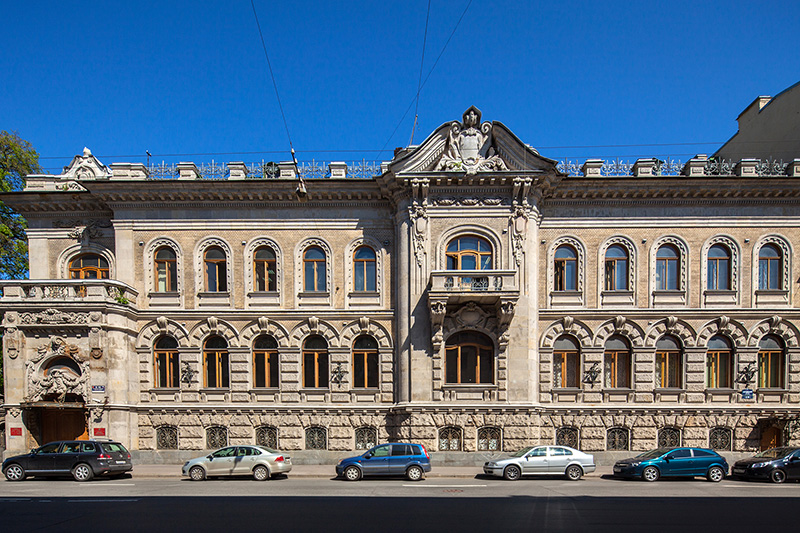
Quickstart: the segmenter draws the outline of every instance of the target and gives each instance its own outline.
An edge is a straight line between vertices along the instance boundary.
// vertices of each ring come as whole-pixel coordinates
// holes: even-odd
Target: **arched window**
[[[109,279],[109,266],[107,261],[102,257],[96,254],[84,254],[70,261],[69,271],[70,279]]]
[[[228,445],[228,431],[226,427],[218,426],[211,426],[206,429],[206,449],[212,449],[221,448]]]
[[[492,248],[488,241],[480,237],[474,236],[463,236],[454,239],[448,244],[446,252],[447,264],[447,270],[492,270]]]
[[[156,428],[156,449],[178,449],[178,430],[176,426],[164,425]]]
[[[729,451],[732,449],[732,434],[731,429],[723,427],[716,427],[711,429],[709,436],[709,449]]]
[[[225,253],[219,246],[212,246],[207,249],[204,254],[205,291],[209,292],[227,292],[227,261]]]
[[[628,291],[628,267],[629,263],[628,252],[621,244],[615,244],[606,249],[605,260],[605,291]]]
[[[229,359],[227,343],[224,338],[217,336],[212,336],[207,339],[204,344],[203,356],[204,370],[204,386],[207,388],[226,388],[230,386],[229,371]]]
[[[674,336],[663,336],[656,344],[656,387],[663,388],[680,388],[682,385],[682,351],[680,342]]]
[[[626,340],[620,336],[612,336],[607,340],[605,345],[604,362],[605,388],[630,388],[631,384],[631,354],[629,346]]]
[[[568,245],[562,245],[555,251],[554,262],[554,269],[555,291],[573,291],[577,290],[578,282],[577,278],[578,276],[577,253],[573,247]]]
[[[379,385],[379,374],[378,343],[372,336],[362,335],[355,340],[353,347],[353,388],[377,388]]]
[[[369,246],[361,246],[355,250],[353,257],[354,268],[353,273],[353,286],[355,292],[373,292],[377,290],[377,278],[376,255],[375,251]]]
[[[658,250],[656,256],[656,290],[680,290],[680,254],[677,248],[671,244],[664,244]]]
[[[254,387],[258,388],[269,387],[278,387],[279,367],[279,355],[277,350],[278,346],[276,341],[272,336],[266,335],[262,335],[257,338],[253,345],[253,365]]]
[[[708,341],[707,364],[707,388],[732,388],[732,381],[733,355],[730,341],[726,337],[719,335],[715,335]]]
[[[496,427],[483,427],[478,429],[478,445],[477,447],[478,451],[502,451],[502,433],[500,428]]]
[[[255,441],[256,445],[262,446],[273,449],[278,449],[278,435],[277,428],[270,426],[261,426],[256,428],[255,433]]]
[[[79,377],[82,373],[80,368],[76,362],[71,357],[61,356],[48,362],[44,371],[44,375],[47,376],[54,373],[59,373],[73,377]]]
[[[154,371],[155,381],[154,386],[165,388],[179,388],[179,366],[178,343],[173,337],[167,336],[161,336],[154,345],[154,361],[155,367]]]
[[[377,444],[377,430],[372,427],[363,427],[355,429],[355,449],[360,450],[365,450],[369,449]]]
[[[783,388],[784,384],[785,365],[785,361],[783,341],[779,338],[773,335],[769,335],[762,338],[759,344],[759,365],[758,384],[759,388]]]
[[[306,445],[306,449],[312,449],[323,450],[327,449],[327,432],[325,428],[321,427],[310,427],[305,429]]]
[[[578,447],[578,429],[573,427],[560,427],[556,432],[556,439],[555,444],[558,445],[571,447],[577,449]]]
[[[326,273],[326,257],[324,251],[319,246],[313,246],[306,249],[303,256],[304,266],[304,290],[310,292],[327,292]]]
[[[448,426],[440,429],[438,434],[439,438],[439,451],[457,451],[461,450],[462,437],[462,433],[460,428],[453,426]]]
[[[610,451],[620,451],[629,449],[629,430],[625,428],[612,428],[607,431],[607,444],[606,449]]]
[[[256,292],[277,292],[276,257],[274,250],[267,246],[262,246],[255,250],[253,258],[254,284],[254,288]]]
[[[448,339],[445,347],[446,355],[446,383],[451,384],[491,384],[494,380],[494,350],[492,340],[482,333],[470,331],[456,333]]]
[[[658,441],[657,448],[673,448],[681,446],[681,435],[679,429],[668,427],[670,428],[663,428],[658,431]]]
[[[175,252],[171,247],[163,246],[156,250],[154,257],[155,264],[156,278],[155,288],[156,292],[173,292],[177,291],[177,260]]]
[[[555,341],[553,357],[554,361],[554,386],[560,388],[575,388],[579,387],[579,371],[580,355],[577,341],[572,336],[561,336]]]
[[[303,386],[307,388],[324,388],[328,387],[329,364],[328,363],[328,345],[324,338],[317,336],[313,336],[306,339],[303,349]]]
[[[730,265],[731,267],[731,257],[730,250],[725,246],[721,244],[715,244],[708,250],[708,273],[707,288],[710,290],[730,290],[731,274]]]
[[[758,285],[760,290],[778,290],[782,289],[782,255],[780,250],[776,245],[770,244],[764,244],[759,251],[759,278]]]

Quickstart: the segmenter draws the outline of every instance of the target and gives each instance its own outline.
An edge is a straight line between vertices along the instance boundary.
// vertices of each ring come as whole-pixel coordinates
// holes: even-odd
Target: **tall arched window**
[[[362,335],[355,340],[353,347],[353,388],[377,388],[379,385],[379,374],[378,343],[372,336]]]
[[[500,428],[496,427],[483,427],[478,429],[478,443],[477,447],[478,451],[502,451],[502,433]]]
[[[267,335],[262,335],[257,338],[253,345],[253,365],[254,387],[258,388],[269,387],[278,387],[279,365],[278,345],[274,337]]]
[[[680,290],[680,254],[678,250],[674,245],[668,244],[664,244],[658,250],[656,256],[656,290]]]
[[[162,336],[156,342],[154,348],[154,361],[155,367],[154,371],[155,381],[154,386],[165,388],[179,388],[179,366],[178,343],[173,337],[167,336]]]
[[[204,258],[205,290],[208,292],[227,292],[227,262],[225,253],[220,247],[212,246],[205,251]]]
[[[631,384],[631,355],[630,348],[627,341],[622,336],[612,336],[605,342],[604,364],[605,388],[630,388]]]
[[[776,246],[772,244],[764,244],[759,251],[759,268],[758,273],[759,277],[758,284],[760,290],[778,290],[782,289],[782,255],[780,249]]]
[[[324,251],[319,246],[313,246],[306,249],[303,256],[304,266],[304,290],[310,292],[327,292],[326,273],[326,257]]]
[[[759,363],[758,384],[759,388],[783,388],[784,384],[785,364],[784,345],[781,339],[773,335],[769,335],[762,338],[759,344]]]
[[[480,237],[474,236],[463,236],[454,239],[448,244],[446,252],[447,264],[447,270],[488,270],[492,269],[492,250],[489,242]]]
[[[217,336],[212,336],[207,339],[204,344],[203,356],[204,372],[204,386],[208,388],[226,388],[230,386],[228,345],[224,338]]]
[[[173,292],[177,291],[177,258],[174,250],[167,246],[162,246],[156,250],[154,257],[156,277],[155,288],[156,292]]]
[[[680,342],[674,336],[663,336],[656,344],[656,387],[663,388],[680,388],[682,385],[682,351]]]
[[[732,388],[732,383],[733,355],[730,341],[726,337],[719,335],[715,335],[708,341],[707,364],[707,388]]]
[[[731,257],[730,250],[725,246],[721,244],[715,244],[708,250],[708,273],[707,288],[710,290],[730,290],[731,276]]]
[[[615,244],[606,249],[605,260],[605,291],[624,291],[628,290],[628,267],[629,263],[628,252],[621,244]]]
[[[69,274],[71,279],[109,279],[109,266],[107,261],[102,257],[96,254],[84,254],[70,261]]]
[[[562,245],[555,251],[554,262],[554,271],[555,291],[576,291],[578,285],[577,281],[578,272],[577,257],[577,253],[573,247],[568,245]]]
[[[375,251],[369,246],[361,246],[355,250],[353,257],[353,286],[355,292],[373,292],[377,290],[377,278],[376,255]]]
[[[553,357],[554,361],[554,386],[562,388],[577,388],[579,385],[579,369],[580,355],[577,341],[572,336],[561,336],[555,341]]]
[[[447,339],[445,348],[446,354],[446,383],[451,384],[491,384],[494,380],[494,350],[492,340],[482,333],[472,331],[458,332]]]
[[[328,363],[328,345],[324,338],[317,336],[313,336],[306,339],[303,349],[303,386],[307,388],[324,388],[328,387],[329,364]]]
[[[260,292],[273,292],[277,290],[276,257],[274,250],[267,246],[262,246],[255,250],[253,258],[254,284],[255,291]]]

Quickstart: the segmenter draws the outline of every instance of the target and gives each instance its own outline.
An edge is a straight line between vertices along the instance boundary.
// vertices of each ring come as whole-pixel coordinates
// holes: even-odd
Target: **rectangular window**
[[[259,292],[276,291],[276,276],[272,263],[265,261],[256,261],[254,264],[254,269],[256,284],[255,290]]]
[[[630,388],[630,353],[626,351],[605,351],[605,388]]]
[[[205,385],[208,388],[225,388],[229,387],[229,378],[228,357],[227,352],[206,351],[204,356],[205,376],[206,380]]]
[[[178,388],[178,353],[174,351],[157,351],[155,354],[155,369],[156,381],[155,386],[165,388]]]
[[[656,263],[656,290],[679,290],[678,275],[678,259],[668,258],[669,259],[659,258]]]
[[[568,388],[574,388],[578,387],[578,352],[563,351],[565,352],[554,352],[554,383],[555,387]]]
[[[277,351],[254,351],[253,355],[254,359],[254,386],[257,388],[272,387],[278,387],[278,361],[279,357]]]
[[[328,388],[328,352],[318,352],[308,351],[303,353],[304,375],[304,381],[303,386],[307,388]]]
[[[656,386],[660,388],[681,388],[681,353],[673,351],[656,352]]]
[[[783,353],[780,351],[759,351],[759,382],[758,384],[759,388],[783,388]]]
[[[781,288],[780,277],[780,261],[776,258],[772,258],[768,259],[759,259],[759,290],[778,290]]]
[[[731,356],[730,352],[724,351],[709,351],[707,361],[707,388],[732,388],[731,375]]]
[[[377,352],[363,351],[354,351],[353,356],[353,388],[378,388],[378,383],[379,371],[378,356]]]

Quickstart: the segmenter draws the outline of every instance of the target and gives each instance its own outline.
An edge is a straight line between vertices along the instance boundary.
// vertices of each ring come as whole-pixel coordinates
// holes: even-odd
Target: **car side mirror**
[[[796,456],[793,456],[788,459],[792,462],[800,461],[800,457]]]
[[[209,461],[213,461],[213,457],[214,459],[213,455],[208,455],[207,458]]]
[[[526,455],[525,458],[527,462],[530,458],[530,456]]]
[[[37,453],[37,449],[30,449],[30,453],[32,454],[36,454]]]
[[[675,458],[673,455],[668,455],[664,458],[668,461],[671,460]]]
[[[366,453],[364,456],[365,459],[369,459],[373,457],[374,456],[370,453]]]

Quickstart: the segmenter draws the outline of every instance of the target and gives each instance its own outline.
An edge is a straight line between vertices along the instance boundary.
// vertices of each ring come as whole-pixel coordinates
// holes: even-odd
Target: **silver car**
[[[194,481],[200,481],[212,476],[251,475],[258,481],[264,481],[277,474],[285,474],[292,470],[291,458],[276,450],[261,446],[254,445],[252,446],[229,446],[218,450],[206,456],[193,459],[185,463],[182,468],[182,475],[187,476]]]
[[[522,449],[510,457],[486,462],[483,468],[485,474],[502,477],[508,480],[517,480],[523,475],[564,475],[571,480],[579,480],[584,474],[594,472],[596,468],[593,456],[572,448],[564,446],[536,446]]]

